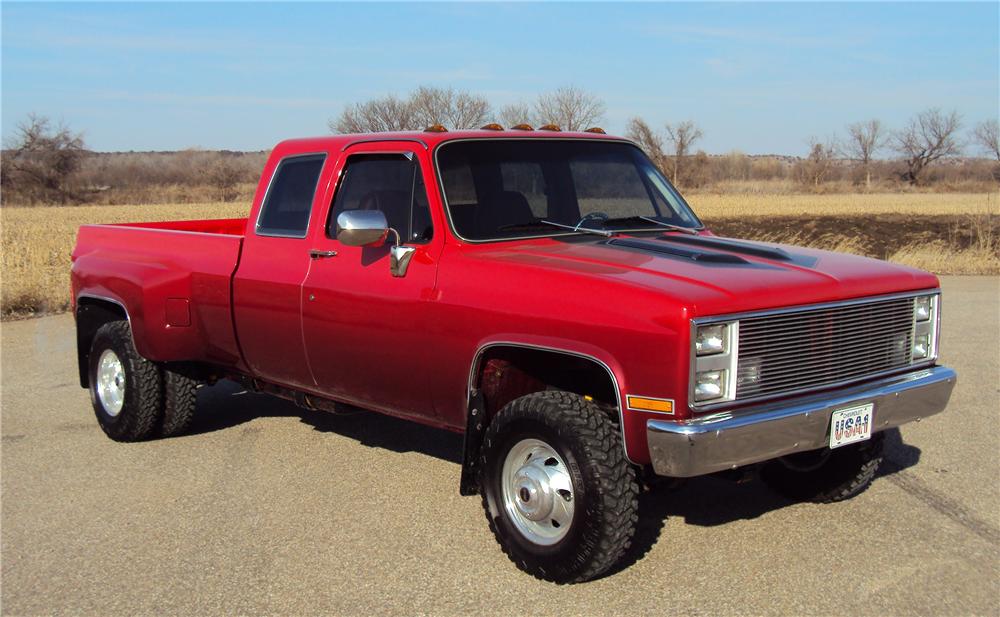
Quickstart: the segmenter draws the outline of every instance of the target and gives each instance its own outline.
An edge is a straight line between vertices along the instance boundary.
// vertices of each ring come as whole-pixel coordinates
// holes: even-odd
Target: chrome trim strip
[[[471,401],[472,393],[475,376],[482,356],[485,351],[493,347],[502,346],[516,347],[564,354],[590,360],[602,367],[608,374],[613,384],[618,405],[620,430],[625,457],[631,463],[636,464],[630,457],[624,431],[624,403],[616,376],[610,367],[600,359],[588,354],[557,348],[511,341],[495,341],[482,345],[475,353],[470,367],[467,388],[467,398],[466,407],[467,411]]]
[[[698,325],[756,317],[769,316],[880,302],[890,300],[936,294],[940,297],[940,287],[878,296],[872,296],[841,301],[788,307],[724,315],[694,318],[691,321],[690,360],[688,398],[688,408],[695,413],[702,413],[727,408],[733,408],[748,403],[765,401],[804,394],[810,392],[824,391],[900,373],[933,366],[936,358],[931,358],[908,365],[818,386],[810,386],[749,398],[699,404],[693,400],[694,375],[695,360],[694,337],[695,329]]]
[[[126,319],[131,327],[131,319],[127,307],[120,301],[113,298],[87,292],[82,292],[77,297],[77,308],[79,308],[79,299],[84,298],[105,301],[119,306],[126,314]]]
[[[79,299],[85,298],[102,301],[114,304],[120,307],[125,313],[133,346],[137,348],[135,344],[135,333],[132,324],[130,313],[124,303],[116,299],[91,293],[83,292],[77,296],[76,309],[73,316],[75,323],[80,305]]]
[[[439,193],[450,231],[457,239],[470,244],[486,244],[520,240],[576,236],[583,232],[552,233],[529,236],[515,236],[504,238],[481,240],[474,240],[466,238],[458,233],[451,216],[451,212],[439,167],[438,154],[442,147],[449,144],[471,141],[578,141],[624,143],[634,147],[645,153],[639,145],[629,139],[612,136],[597,138],[559,136],[531,137],[500,137],[484,136],[446,140],[436,145],[433,154],[433,171],[436,177]],[[705,229],[705,225],[679,192],[676,192],[700,226],[692,230],[700,231]],[[618,232],[658,231],[654,229],[642,228],[638,230],[614,230]]]
[[[298,153],[282,157],[275,166],[269,179],[267,187],[261,200],[254,226],[254,234],[261,237],[269,237],[299,239],[304,239],[308,237],[313,211],[321,177],[330,157],[326,151]],[[285,162],[290,159],[323,156],[322,164],[312,194],[313,203],[311,204],[306,228],[302,235],[274,233],[261,233],[260,228],[260,221],[275,178]]]
[[[948,367],[935,366],[837,392],[807,396],[733,412],[723,412],[681,421],[647,420],[647,441],[654,470],[657,474],[675,477],[691,477],[765,461],[793,453],[828,447],[830,418],[834,410],[857,404],[874,403],[873,433],[936,414],[945,409],[957,379],[957,373]]]
[[[935,294],[940,294],[940,288],[927,288],[929,289],[916,290],[883,295],[862,297],[846,300],[804,305],[799,305],[739,313],[699,317],[691,319],[698,324],[744,319],[748,318],[807,311],[870,303],[917,296]]]

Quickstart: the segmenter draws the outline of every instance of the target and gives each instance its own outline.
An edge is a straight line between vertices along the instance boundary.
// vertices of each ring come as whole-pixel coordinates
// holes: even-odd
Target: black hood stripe
[[[658,236],[658,240],[715,249],[780,261],[793,261],[792,257],[788,252],[776,247],[760,246],[727,238],[704,236],[684,235]]]
[[[678,258],[687,259],[695,262],[715,264],[750,264],[747,260],[737,255],[722,252],[698,250],[656,241],[630,238],[613,238],[605,242],[605,245],[645,251]]]

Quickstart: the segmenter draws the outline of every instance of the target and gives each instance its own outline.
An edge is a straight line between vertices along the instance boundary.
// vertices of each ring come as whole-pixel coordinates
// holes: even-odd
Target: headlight
[[[691,332],[691,379],[689,395],[690,403],[697,406],[723,403],[734,400],[736,388],[737,362],[739,342],[739,322],[735,320],[697,324],[693,322]]]
[[[724,395],[726,384],[726,370],[713,370],[696,373],[694,392],[694,397],[697,402],[720,398]]]
[[[922,322],[930,320],[932,315],[932,296],[921,296],[915,298],[914,307],[914,317],[917,322]]]
[[[923,362],[936,359],[938,355],[938,328],[940,304],[940,296],[935,294],[915,297],[913,307],[913,333],[911,353],[911,363]]]
[[[727,324],[714,324],[710,325],[700,326],[696,329],[695,345],[696,355],[707,355],[724,352],[726,348],[727,328]]]

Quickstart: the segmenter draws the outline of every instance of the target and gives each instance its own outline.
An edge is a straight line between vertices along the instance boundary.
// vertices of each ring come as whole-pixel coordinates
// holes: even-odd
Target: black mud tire
[[[811,501],[819,503],[828,503],[846,500],[855,496],[867,489],[874,479],[883,460],[884,444],[884,433],[877,433],[869,440],[831,450],[827,448],[820,450],[795,454],[772,461],[764,465],[761,470],[761,479],[775,492],[793,501]]]
[[[141,441],[154,435],[163,413],[163,388],[161,372],[157,365],[140,356],[134,346],[129,325],[126,321],[114,321],[101,326],[94,336],[89,355],[89,392],[99,425],[111,439],[123,442]],[[97,391],[97,376],[101,356],[107,350],[112,350],[121,362],[125,378],[124,395],[121,409],[116,415],[109,412],[102,403]]]
[[[639,486],[634,468],[625,457],[621,434],[617,421],[596,405],[576,394],[557,391],[546,391],[527,395],[510,402],[493,419],[484,435],[479,467],[482,501],[490,528],[502,549],[519,568],[540,579],[562,584],[588,581],[612,569],[622,558],[634,537],[637,522]],[[575,505],[572,523],[565,536],[550,547],[536,544],[523,535],[512,522],[503,504],[503,494],[500,485],[504,460],[514,445],[527,438],[540,439],[555,450],[565,461],[573,486]]]
[[[163,372],[164,402],[164,410],[163,421],[159,431],[160,436],[166,438],[183,435],[188,431],[195,417],[198,381],[165,367]]]

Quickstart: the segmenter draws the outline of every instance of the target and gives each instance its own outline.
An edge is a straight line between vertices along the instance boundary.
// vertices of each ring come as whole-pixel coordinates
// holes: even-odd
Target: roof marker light
[[[592,127],[585,129],[585,131],[584,132],[600,134],[606,134],[605,130],[599,127]]]
[[[440,133],[447,132],[447,128],[440,124],[433,124],[424,129],[424,132]]]
[[[540,127],[539,130],[550,131],[560,132],[562,130],[561,129],[558,125],[554,124],[547,124],[545,125]]]
[[[533,131],[534,129],[530,124],[522,123],[511,127],[511,130],[529,131]]]
[[[500,124],[496,123],[490,123],[481,127],[481,130],[501,131],[504,130]]]

